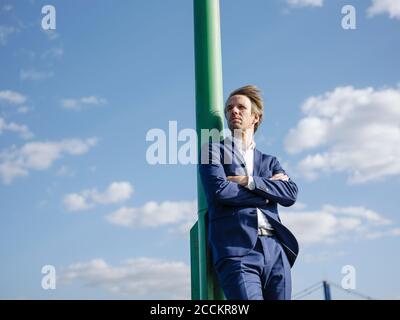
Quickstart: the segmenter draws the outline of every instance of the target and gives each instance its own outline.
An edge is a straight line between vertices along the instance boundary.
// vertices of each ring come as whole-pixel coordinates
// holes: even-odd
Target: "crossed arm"
[[[232,182],[235,182],[239,184],[244,187],[247,187],[249,183],[249,176],[227,176],[227,179]],[[278,174],[274,174],[269,180],[277,180],[288,181],[289,179],[289,178],[286,174],[282,173],[276,173]]]
[[[263,207],[267,204],[265,198],[234,182],[228,180],[222,165],[220,164],[199,164],[199,172],[208,202],[218,202],[225,205],[236,206],[240,207],[245,206]]]
[[[276,202],[284,206],[290,206],[296,201],[297,193],[297,186],[284,172],[279,163],[275,158],[274,168],[273,172],[278,172],[269,178],[265,177],[252,177],[254,184],[253,190],[247,188],[249,176],[226,176],[224,169],[219,160],[219,156],[212,155],[212,146],[209,149],[210,154],[208,159],[214,159],[214,162],[205,164],[201,163],[199,166],[200,179],[201,178],[206,196],[209,202],[216,201],[226,205],[237,206],[247,206],[264,207],[268,201]]]
[[[264,197],[268,200],[277,202],[284,206],[290,206],[294,204],[296,200],[297,194],[297,187],[295,183],[291,181],[289,177],[284,173],[280,172],[275,174],[271,178],[261,177],[251,177],[252,181],[250,184],[249,181],[250,177],[246,176],[227,176],[227,179],[249,189],[256,194],[260,195]]]

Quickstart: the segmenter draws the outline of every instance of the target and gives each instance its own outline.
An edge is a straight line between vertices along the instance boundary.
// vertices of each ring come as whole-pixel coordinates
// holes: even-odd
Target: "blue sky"
[[[181,0],[161,1],[8,1],[0,0],[0,244],[0,298],[55,299],[59,298],[162,299],[190,298],[190,263],[188,230],[196,217],[196,166],[188,164],[150,165],[146,160],[146,151],[152,143],[145,139],[150,129],[159,128],[167,132],[169,121],[177,121],[178,130],[195,127],[193,10],[191,1]],[[343,266],[350,265],[356,269],[356,291],[377,298],[400,298],[399,268],[400,222],[395,201],[398,197],[400,166],[400,93],[399,64],[400,6],[397,0],[331,1],[315,0],[227,1],[221,0],[221,17],[224,96],[237,87],[251,83],[263,90],[266,108],[264,120],[256,135],[257,147],[265,153],[276,155],[300,188],[296,207],[281,209],[282,218],[300,240],[301,254],[293,270],[293,294],[323,279],[341,284]],[[47,32],[41,28],[42,6],[52,4],[56,9],[56,31]],[[41,285],[43,265],[54,265],[57,275],[56,290],[44,290]],[[356,30],[346,30],[341,27],[342,6],[352,4],[356,10]],[[332,287],[333,298],[356,298]],[[322,298],[322,290],[306,298]]]

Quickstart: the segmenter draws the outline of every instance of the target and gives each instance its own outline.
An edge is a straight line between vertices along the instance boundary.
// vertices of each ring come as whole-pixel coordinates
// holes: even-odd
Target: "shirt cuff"
[[[251,190],[254,190],[255,189],[255,185],[254,180],[252,176],[248,176],[248,183],[246,187]]]

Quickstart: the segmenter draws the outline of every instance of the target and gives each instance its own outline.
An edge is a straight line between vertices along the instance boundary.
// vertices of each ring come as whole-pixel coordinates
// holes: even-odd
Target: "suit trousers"
[[[291,274],[289,262],[279,240],[274,236],[260,236],[259,234],[255,246],[247,255],[238,257],[228,257],[220,259],[215,266],[216,273],[227,300],[291,300]]]

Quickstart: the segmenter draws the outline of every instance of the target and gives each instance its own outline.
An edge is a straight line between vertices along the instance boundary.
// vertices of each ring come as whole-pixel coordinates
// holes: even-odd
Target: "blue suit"
[[[229,143],[225,140],[221,142],[204,144],[200,157],[199,172],[208,204],[208,238],[213,262],[215,267],[224,258],[254,255],[262,251],[258,242],[257,227],[257,207],[261,210],[275,231],[277,241],[282,247],[285,253],[284,258],[292,267],[297,257],[299,249],[297,240],[294,236],[281,222],[278,212],[278,204],[286,207],[295,204],[298,189],[294,181],[269,180],[275,173],[285,173],[276,157],[264,154],[258,150],[254,149],[254,168],[253,177],[256,189],[250,190],[235,183],[227,180],[227,176],[245,175],[245,162],[233,142]]]

